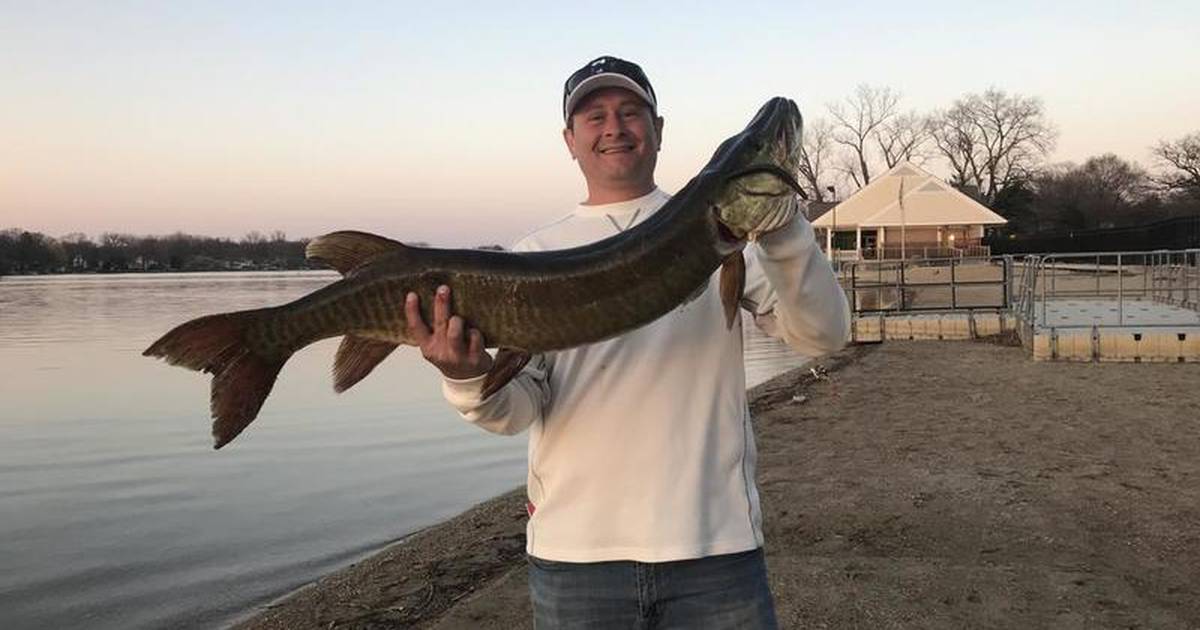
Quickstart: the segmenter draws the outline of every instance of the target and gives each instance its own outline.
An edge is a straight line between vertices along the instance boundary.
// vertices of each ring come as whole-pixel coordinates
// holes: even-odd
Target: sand
[[[1094,364],[1032,363],[1020,348],[980,342],[892,342],[853,348],[822,361],[830,377],[817,380],[804,369],[785,374],[750,391],[760,451],[759,483],[762,491],[768,568],[782,628],[1200,628],[1200,364]],[[530,628],[523,553],[524,509],[519,491],[480,505],[450,521],[421,532],[367,560],[328,577],[258,613],[241,628]]]

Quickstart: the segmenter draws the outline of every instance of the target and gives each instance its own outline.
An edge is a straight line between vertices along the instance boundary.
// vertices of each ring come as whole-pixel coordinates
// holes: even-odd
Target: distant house
[[[1008,223],[1005,219],[935,176],[905,160],[873,180],[868,185],[819,216],[812,222],[832,259],[881,259],[949,257],[988,255],[988,248],[981,243],[985,228]]]

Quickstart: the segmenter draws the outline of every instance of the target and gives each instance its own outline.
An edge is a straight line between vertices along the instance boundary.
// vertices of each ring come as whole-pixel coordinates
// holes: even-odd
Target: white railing
[[[1200,249],[1166,251],[1102,252],[1030,255],[1016,260],[1015,264],[1020,268],[1014,310],[1029,333],[1050,324],[1047,317],[1048,304],[1054,300],[1098,298],[1115,301],[1117,328],[1133,324],[1126,321],[1126,310],[1131,302],[1145,300],[1174,305],[1181,308],[1200,311]],[[1096,324],[1055,324],[1059,328],[1090,328]],[[1174,325],[1139,322],[1136,327],[1170,326]]]
[[[917,312],[1003,311],[1012,314],[1018,322],[1017,331],[1023,343],[1030,347],[1035,336],[1047,329],[1116,328],[1132,329],[1195,326],[1187,315],[1160,320],[1147,320],[1143,309],[1133,310],[1133,303],[1150,301],[1200,313],[1200,250],[1104,252],[916,260],[864,260],[843,262],[837,271],[855,316],[900,316]],[[1052,303],[1070,300],[1104,300],[1102,305],[1081,305],[1105,316],[1095,321],[1072,321],[1049,317]]]

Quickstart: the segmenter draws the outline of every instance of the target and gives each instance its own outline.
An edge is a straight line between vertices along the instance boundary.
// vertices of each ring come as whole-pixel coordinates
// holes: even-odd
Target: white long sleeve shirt
[[[520,375],[490,398],[481,401],[482,378],[443,381],[444,397],[469,421],[489,431],[506,435],[529,429],[527,552],[542,559],[575,562],[623,560],[663,562],[750,550],[763,545],[758,493],[754,482],[756,452],[747,403],[740,314],[732,328],[727,330],[715,272],[703,294],[650,324],[610,340],[534,357]],[[805,219],[799,215],[793,223],[746,247],[747,279],[742,307],[756,314],[774,311],[782,337],[798,352],[814,357],[840,348],[848,337],[849,315],[845,298]],[[614,205],[584,206],[520,241],[514,249],[525,251],[560,249],[591,243],[644,221],[670,198],[658,189],[643,197]]]

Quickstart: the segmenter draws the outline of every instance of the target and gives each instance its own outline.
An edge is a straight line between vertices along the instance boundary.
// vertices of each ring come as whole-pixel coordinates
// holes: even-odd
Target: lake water
[[[0,628],[115,628],[208,627],[222,625],[303,584],[524,482],[525,438],[489,435],[463,422],[441,399],[437,374],[412,348],[394,353],[371,376],[340,397],[332,392],[329,374],[337,340],[326,340],[302,350],[288,363],[256,422],[233,444],[219,452],[211,450],[208,413],[209,377],[142,357],[140,352],[167,329],[195,315],[269,305],[290,300],[337,279],[329,272],[0,277]],[[750,330],[747,334],[747,378],[752,385],[801,361],[777,341]]]

